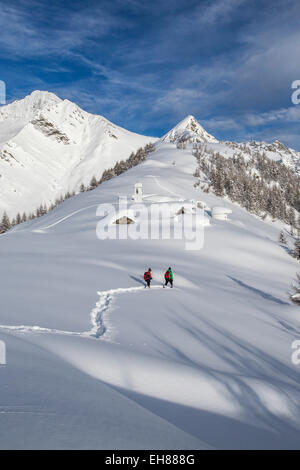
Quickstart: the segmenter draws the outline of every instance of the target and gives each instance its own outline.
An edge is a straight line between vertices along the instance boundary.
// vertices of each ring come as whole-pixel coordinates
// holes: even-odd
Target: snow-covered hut
[[[197,201],[196,202],[196,207],[200,209],[207,209],[207,204],[203,201],[199,200]]]
[[[210,224],[208,216],[204,212],[204,211],[197,207],[197,202],[193,200],[187,200],[170,204],[171,210],[171,216],[175,222],[180,223],[188,216],[194,215],[192,216],[197,218],[197,223],[203,226],[207,226]]]
[[[217,206],[212,208],[212,218],[218,220],[228,220],[228,216],[232,213],[232,210],[225,207],[221,207]]]
[[[134,212],[129,209],[125,209],[123,210],[119,210],[118,212],[110,214],[107,217],[107,223],[110,224],[125,225],[134,224],[135,222]]]
[[[117,224],[125,224],[123,225],[128,224],[126,225],[135,223],[134,220],[129,217],[125,215],[121,217],[117,219],[116,219],[114,223]]]
[[[194,203],[188,200],[189,201],[183,201],[171,203],[170,205],[171,209],[171,215],[174,217],[181,215],[195,213],[196,207]]]

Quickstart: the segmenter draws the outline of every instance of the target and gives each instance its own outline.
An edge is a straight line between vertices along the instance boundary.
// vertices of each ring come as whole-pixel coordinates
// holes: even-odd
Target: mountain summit
[[[22,99],[13,102],[1,107],[0,110],[0,122],[7,119],[18,119],[26,121],[33,119],[38,112],[46,108],[50,109],[53,105],[57,104],[62,101],[60,98],[53,93],[45,91],[36,90],[29,95]]]
[[[0,173],[1,177],[0,194],[0,216],[5,211],[11,216],[15,216],[17,212],[29,212],[34,210],[41,204],[49,206],[64,193],[74,191],[78,192],[82,184],[88,186],[93,176],[99,179],[105,170],[113,167],[118,161],[128,159],[131,153],[157,139],[139,135],[115,125],[102,116],[90,114],[68,100],[63,100],[52,93],[41,91],[35,91],[28,96],[0,108]]]
[[[184,119],[180,122],[166,134],[161,138],[161,141],[166,142],[170,142],[174,143],[179,142],[187,142],[192,143],[197,142],[201,143],[206,142],[213,143],[217,143],[218,141],[215,137],[209,134],[199,123],[194,116],[190,115]]]

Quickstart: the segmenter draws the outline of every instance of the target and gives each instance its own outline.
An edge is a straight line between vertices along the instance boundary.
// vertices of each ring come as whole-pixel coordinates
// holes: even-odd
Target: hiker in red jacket
[[[148,286],[148,288],[150,288],[150,284],[152,280],[151,268],[149,268],[144,274],[144,279],[146,282],[146,286],[144,287]]]

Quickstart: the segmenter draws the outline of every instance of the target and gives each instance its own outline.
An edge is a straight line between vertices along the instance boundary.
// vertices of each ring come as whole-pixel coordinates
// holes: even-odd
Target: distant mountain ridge
[[[23,99],[0,107],[0,217],[6,211],[12,218],[18,213],[34,211],[40,204],[49,206],[58,198],[68,192],[78,192],[83,183],[87,187],[94,176],[99,180],[105,170],[112,169],[117,162],[128,159],[131,153],[151,142],[158,146],[173,144],[180,147],[197,145],[210,152],[218,152],[224,156],[241,155],[246,159],[258,153],[264,154],[269,158],[285,165],[300,175],[300,153],[286,146],[278,140],[272,143],[254,141],[241,143],[218,140],[204,129],[194,116],[189,115],[175,126],[160,139],[139,135],[117,126],[102,116],[90,114],[68,100],[63,100],[52,93],[44,91],[35,91]]]

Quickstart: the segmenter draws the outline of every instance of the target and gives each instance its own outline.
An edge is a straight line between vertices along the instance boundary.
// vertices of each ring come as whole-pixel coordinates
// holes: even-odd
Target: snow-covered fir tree
[[[0,234],[3,233],[4,233],[10,229],[12,225],[11,224],[10,220],[6,212],[4,212],[0,225]]]
[[[294,247],[292,253],[294,257],[298,260],[300,260],[300,239],[298,238],[297,237],[294,243]]]
[[[297,272],[295,282],[293,282],[291,287],[291,291],[289,294],[290,300],[300,305],[300,274],[298,273]]]
[[[99,184],[95,176],[93,176],[91,180],[89,185],[89,189],[91,190],[95,189],[98,185]]]
[[[287,244],[287,240],[285,235],[283,231],[281,231],[279,235],[279,241],[280,243],[285,245]]]

